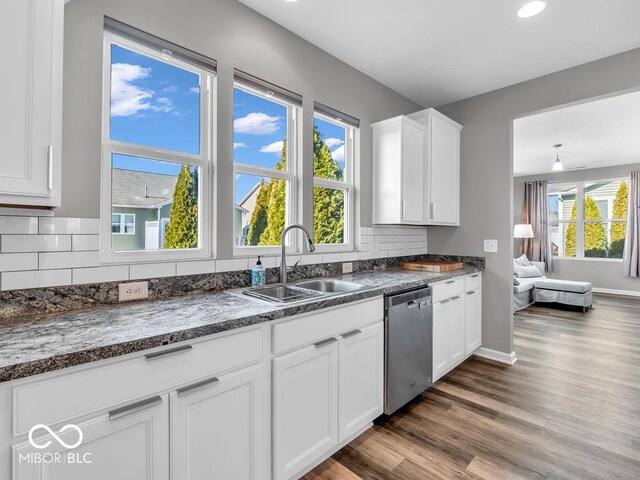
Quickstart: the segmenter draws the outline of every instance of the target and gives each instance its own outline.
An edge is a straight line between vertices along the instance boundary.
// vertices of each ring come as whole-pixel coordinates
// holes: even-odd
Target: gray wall
[[[461,142],[461,228],[434,227],[429,229],[429,253],[453,252],[468,255],[483,255],[483,239],[498,239],[499,253],[486,253],[487,263],[483,294],[483,346],[503,352],[511,352],[513,348],[512,334],[513,320],[511,312],[512,298],[512,264],[513,242],[512,235],[513,217],[513,173],[511,153],[511,131],[513,118],[551,107],[640,86],[640,48],[627,52],[444,106],[438,109],[464,126]]]
[[[622,261],[616,260],[600,259],[596,260],[566,259],[554,259],[554,271],[547,274],[551,278],[591,282],[597,288],[630,291],[640,291],[640,279],[630,278],[622,276]],[[521,216],[524,197],[524,183],[532,181],[545,180],[557,182],[605,179],[628,176],[631,171],[640,170],[640,163],[635,164],[581,170],[569,171],[530,176],[516,177],[513,184],[514,198],[514,223],[521,223]],[[513,245],[517,254],[520,241],[516,240]]]
[[[360,211],[355,225],[371,226],[372,173],[371,164],[371,123],[396,115],[419,110],[419,106],[234,0],[80,0],[67,3],[65,10],[63,167],[62,207],[55,212],[57,216],[82,217],[99,217],[103,16],[108,16],[218,60],[217,197],[217,257],[230,258],[232,254],[233,207],[232,190],[232,168],[233,68],[238,68],[300,94],[304,97],[304,131],[312,132],[314,99],[361,119],[360,184]],[[307,188],[304,221],[310,226],[312,219],[312,190]],[[312,136],[306,135],[303,146],[305,159],[313,159]],[[312,164],[310,160],[301,172],[306,182],[311,184]]]

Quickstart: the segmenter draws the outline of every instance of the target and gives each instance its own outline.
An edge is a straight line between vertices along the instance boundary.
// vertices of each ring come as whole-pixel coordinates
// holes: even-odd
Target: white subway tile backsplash
[[[129,265],[115,265],[113,266],[106,266],[86,268],[81,268],[73,269],[72,276],[74,285],[92,283],[96,283],[120,281],[124,281],[129,280]]]
[[[6,254],[0,254],[0,272],[13,271],[36,270],[38,269],[38,253],[8,253]]]
[[[72,235],[72,251],[96,251],[100,249],[100,235],[87,235],[81,234],[79,235]]]
[[[51,252],[39,253],[39,269],[41,270],[67,268],[91,267],[98,266],[100,262],[99,253],[98,251],[87,251],[85,252]]]
[[[246,270],[251,267],[249,267],[249,260],[246,258],[237,258],[239,259],[217,260],[216,263],[216,272],[238,271],[242,270]],[[251,266],[253,268],[253,262]]]
[[[301,257],[300,265],[308,265],[322,263],[322,255],[320,254],[302,254]]]
[[[0,234],[38,234],[38,218],[36,217],[1,216],[0,217]]]
[[[340,253],[327,253],[322,255],[322,263],[332,263],[341,262],[342,260],[342,254]]]
[[[341,254],[341,261],[344,262],[349,262],[358,260],[358,252],[353,251],[355,252],[345,252]]]
[[[143,279],[162,277],[170,277],[176,275],[176,263],[155,263],[153,264],[136,264],[130,265],[130,273],[129,271],[130,280]]]
[[[32,252],[67,251],[71,250],[71,235],[2,235],[0,239],[0,252],[5,253]]]
[[[179,276],[184,275],[206,274],[216,272],[215,268],[216,264],[215,260],[202,260],[200,261],[192,261],[178,262],[176,266],[177,268],[176,274]]]
[[[40,288],[54,286],[71,285],[72,277],[72,269],[64,269],[62,270],[42,270],[14,272],[2,272],[0,275],[1,280],[0,282],[2,290],[26,289],[31,288]]]
[[[39,234],[100,234],[100,224],[99,219],[93,218],[74,218],[52,217],[47,218],[40,217],[39,222]]]

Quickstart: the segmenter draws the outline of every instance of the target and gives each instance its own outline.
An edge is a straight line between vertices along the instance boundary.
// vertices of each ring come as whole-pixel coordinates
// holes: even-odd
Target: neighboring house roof
[[[254,194],[259,188],[261,186],[262,182],[263,181],[260,181],[255,184],[252,188],[241,200],[238,204],[238,205],[242,207]]]
[[[172,201],[176,182],[178,176],[120,169],[112,169],[112,205],[139,207],[144,208],[151,208],[158,207]]]

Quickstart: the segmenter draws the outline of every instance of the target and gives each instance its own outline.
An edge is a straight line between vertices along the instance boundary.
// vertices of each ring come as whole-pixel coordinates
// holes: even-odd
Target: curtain
[[[626,237],[623,258],[623,274],[628,277],[640,277],[640,247],[639,243],[640,229],[640,171],[631,172],[628,202],[627,224]]]
[[[549,233],[548,182],[546,181],[537,181],[535,182],[527,182],[524,186],[524,202],[522,216],[522,223],[531,225],[534,233],[534,238],[523,238],[522,251],[532,261],[544,262],[547,271],[553,271],[553,258]]]

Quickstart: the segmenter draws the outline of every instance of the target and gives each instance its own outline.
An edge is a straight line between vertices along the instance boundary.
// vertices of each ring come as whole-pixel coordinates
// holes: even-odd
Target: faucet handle
[[[298,265],[300,261],[301,260],[297,260],[293,265],[294,266],[289,266],[287,267],[287,271],[294,271]]]

